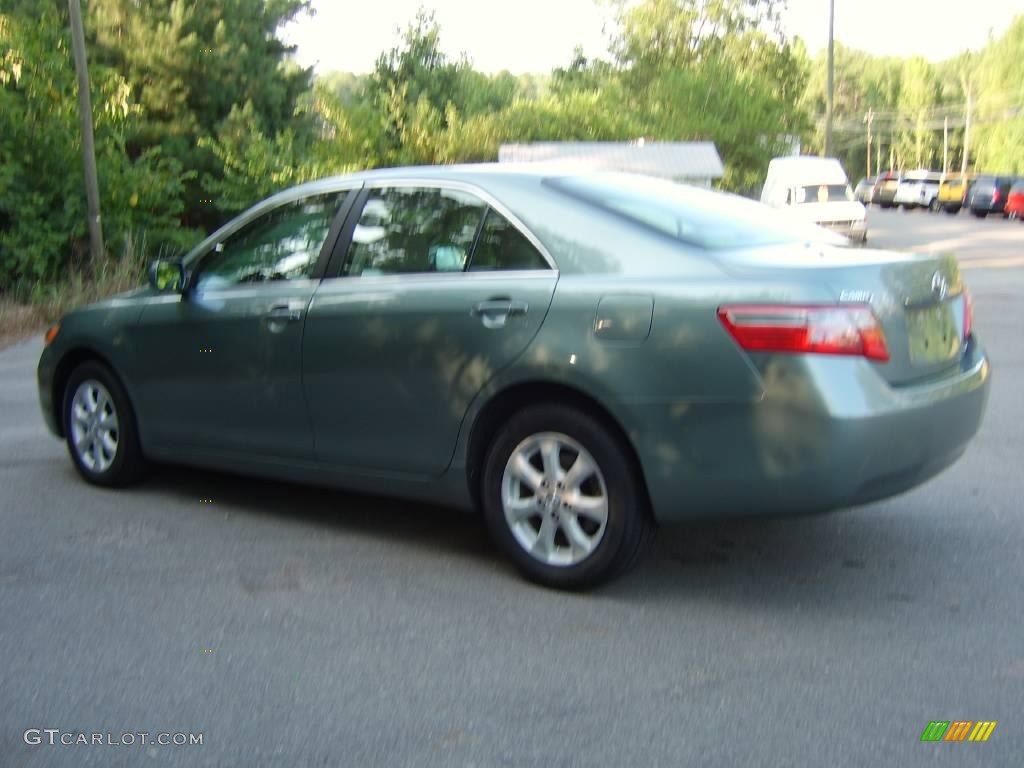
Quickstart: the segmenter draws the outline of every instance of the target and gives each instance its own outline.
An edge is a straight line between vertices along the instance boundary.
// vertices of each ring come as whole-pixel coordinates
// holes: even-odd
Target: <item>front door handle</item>
[[[268,310],[265,316],[266,322],[273,328],[279,328],[288,323],[301,321],[305,305],[301,302],[287,302],[289,303],[274,305]]]
[[[471,315],[478,317],[486,328],[497,329],[505,327],[509,318],[515,316],[525,316],[528,311],[528,303],[521,301],[517,301],[505,298],[495,298],[475,304],[471,310]]]

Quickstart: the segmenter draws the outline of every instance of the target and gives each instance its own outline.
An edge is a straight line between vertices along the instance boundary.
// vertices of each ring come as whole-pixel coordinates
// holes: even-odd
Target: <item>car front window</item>
[[[256,218],[215,246],[212,252],[201,261],[194,283],[196,290],[214,290],[240,284],[311,278],[313,274],[319,254],[334,218],[346,193],[332,193],[303,199],[282,205]]]

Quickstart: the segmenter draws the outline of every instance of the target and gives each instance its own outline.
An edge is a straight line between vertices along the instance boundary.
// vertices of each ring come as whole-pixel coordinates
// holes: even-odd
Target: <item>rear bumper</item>
[[[982,348],[973,339],[957,371],[927,384],[896,388],[888,385],[866,360],[822,356],[778,357],[758,361],[765,387],[764,399],[756,403],[645,407],[641,420],[646,426],[638,446],[655,514],[661,520],[748,515],[806,514],[861,504],[899,494],[926,481],[956,461],[980,427],[989,392],[990,366]]]

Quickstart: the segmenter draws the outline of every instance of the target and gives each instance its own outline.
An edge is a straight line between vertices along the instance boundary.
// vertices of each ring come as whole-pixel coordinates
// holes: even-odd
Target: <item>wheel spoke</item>
[[[93,440],[91,447],[93,458],[95,463],[94,467],[101,471],[105,468],[106,461],[103,455],[102,446],[99,440]]]
[[[580,485],[594,473],[595,467],[587,455],[580,453],[577,457],[573,464],[563,478],[563,484],[567,489],[578,490]]]
[[[91,439],[89,435],[86,431],[81,431],[74,439],[74,444],[76,449],[80,456],[84,455],[88,450]]]
[[[594,545],[593,541],[580,526],[577,520],[570,516],[566,516],[563,520],[562,525],[562,529],[565,533],[573,549],[581,556],[589,555],[592,550]]]
[[[517,521],[525,519],[538,514],[537,497],[521,497],[514,499],[508,500],[505,505],[507,512]]]
[[[110,431],[106,431],[101,434],[100,439],[101,443],[108,454],[112,459],[117,449],[117,443],[113,438]]]
[[[531,491],[535,492],[539,489],[544,478],[542,474],[533,467],[522,453],[517,453],[510,464],[509,468],[514,476],[528,487]]]
[[[544,469],[544,477],[551,485],[560,481],[563,474],[559,461],[560,453],[560,446],[558,441],[552,438],[548,438],[541,442],[540,448]]]
[[[570,507],[575,514],[584,516],[602,525],[607,521],[607,499],[603,496],[585,496],[577,493],[570,501]]]
[[[533,550],[534,554],[544,561],[549,560],[555,548],[555,537],[558,527],[557,523],[549,514],[542,517],[541,525]]]

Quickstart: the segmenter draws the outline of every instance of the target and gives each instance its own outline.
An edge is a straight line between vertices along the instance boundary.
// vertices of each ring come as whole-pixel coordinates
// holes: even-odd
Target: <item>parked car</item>
[[[861,179],[855,187],[854,192],[855,199],[865,205],[870,204],[872,192],[878,176],[872,176]]]
[[[957,177],[946,178],[940,182],[937,200],[937,207],[949,214],[957,214],[961,210],[967,190],[972,180],[971,177]]]
[[[957,460],[980,425],[990,385],[989,362],[972,326],[970,305],[956,260],[950,256],[862,251],[790,214],[736,197],[633,175],[558,175],[546,167],[484,166],[376,170],[307,184],[279,193],[226,224],[182,258],[155,261],[147,287],[71,312],[47,333],[37,372],[42,414],[51,432],[65,440],[76,471],[91,484],[120,487],[138,478],[146,461],[165,461],[423,500],[480,511],[499,548],[530,578],[553,587],[583,588],[613,577],[637,561],[656,521],[817,512],[882,499],[917,486]]]
[[[894,200],[900,179],[898,175],[890,171],[881,175],[877,181],[872,191],[871,204],[876,205],[882,208],[892,208],[894,204]]]
[[[1003,213],[1009,191],[1014,182],[1013,178],[1005,176],[979,176],[969,187],[964,204],[975,217],[983,218],[992,213]]]
[[[1004,215],[1012,219],[1024,220],[1024,179],[1018,179],[1010,188],[1006,204],[1004,210]]]
[[[902,206],[905,211],[921,207],[931,209],[935,209],[942,173],[924,170],[909,171],[899,182],[893,200],[894,204]]]
[[[773,207],[787,209],[805,221],[825,227],[858,243],[865,243],[868,237],[865,206],[856,200],[844,170],[837,159],[805,156],[788,156],[771,159],[761,195],[762,202]]]

